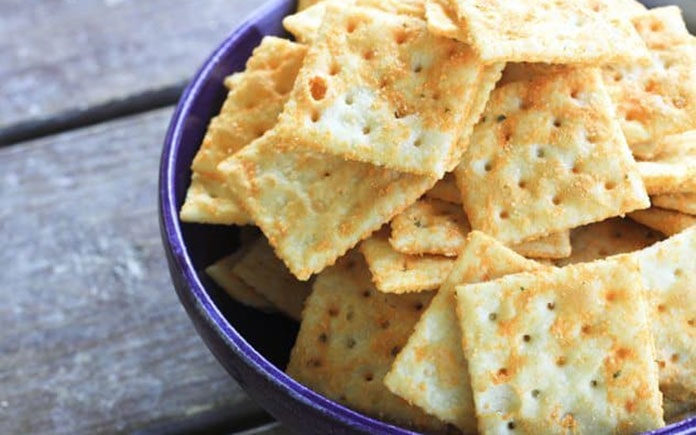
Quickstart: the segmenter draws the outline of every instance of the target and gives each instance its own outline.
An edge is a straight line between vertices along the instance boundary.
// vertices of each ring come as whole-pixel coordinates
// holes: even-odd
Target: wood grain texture
[[[0,0],[0,130],[17,128],[25,130],[35,124],[43,126],[53,118],[75,117],[93,107],[119,103],[144,92],[174,95],[218,44],[251,12],[264,1],[244,0],[56,0],[46,1]]]
[[[171,108],[70,132],[0,150],[0,265],[0,433],[84,433],[129,431],[210,413],[219,415],[229,411],[238,418],[261,413],[219,365],[201,342],[177,299],[169,278],[158,230],[156,189],[159,154]]]

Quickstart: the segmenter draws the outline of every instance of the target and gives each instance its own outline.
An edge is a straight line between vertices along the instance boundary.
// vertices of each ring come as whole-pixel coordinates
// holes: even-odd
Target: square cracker
[[[598,1],[582,0],[451,0],[451,5],[468,33],[468,39],[486,62],[538,62],[562,64],[569,63],[597,64],[611,62],[629,62],[645,59],[647,55],[645,45],[629,21],[623,17],[603,11],[601,6],[615,0]]]
[[[442,256],[426,255],[407,255],[394,250],[388,241],[388,232],[383,230],[362,242],[359,248],[365,258],[371,272],[373,282],[379,291],[387,293],[407,293],[438,289],[449,274],[454,264],[454,259]]]
[[[240,250],[219,260],[205,269],[206,274],[232,298],[242,304],[264,311],[269,312],[276,311],[274,305],[235,274],[232,270],[234,266],[245,254],[246,250]]]
[[[611,256],[640,250],[663,239],[660,233],[626,218],[613,218],[584,226],[571,230],[571,236],[572,254],[567,258],[554,261],[557,266],[564,266],[570,264],[588,262],[605,258]]]
[[[454,287],[459,284],[480,282],[523,271],[531,271],[543,268],[539,263],[525,259],[484,234],[474,231],[467,236],[468,240],[452,271],[418,322],[406,345],[398,355],[385,379],[385,384],[391,391],[446,422],[453,424],[465,433],[476,433],[476,421],[472,389],[466,362],[461,345],[461,334],[454,307]]]
[[[659,152],[648,161],[638,163],[638,167],[649,194],[696,192],[696,130],[691,130],[665,137],[660,140]]]
[[[631,254],[638,260],[644,281],[653,335],[655,339],[660,378],[660,387],[665,396],[678,401],[690,400],[696,402],[696,263],[696,228],[692,228],[642,251]]]
[[[392,220],[390,243],[395,250],[402,253],[412,255],[434,255],[457,256],[465,245],[467,235],[471,231],[471,227],[460,205],[434,199],[427,198],[418,201]],[[536,258],[563,258],[570,255],[571,251],[569,231],[563,231],[538,239],[511,245],[512,249],[521,255]]]
[[[479,114],[472,114],[472,108],[486,103],[478,98],[481,88],[487,88],[498,79],[502,65],[486,67],[470,47],[460,42],[430,34],[423,20],[403,15],[386,13],[373,8],[342,7],[329,2],[315,43],[311,45],[290,98],[279,119],[278,130],[286,147],[311,149],[406,172],[441,177],[456,164],[461,153],[460,135],[476,122]]]
[[[455,173],[459,186],[477,186],[462,192],[463,205],[472,227],[491,235],[506,244],[533,239],[650,206],[648,197],[618,123],[597,69],[551,67],[551,73],[533,75],[527,80],[513,81],[500,86],[494,90],[480,123],[475,127],[471,143]]]
[[[302,282],[297,280],[289,271],[282,261],[278,259],[265,238],[261,237],[254,242],[243,256],[233,265],[232,272],[267,300],[271,302],[278,310],[299,321],[301,317],[304,302],[311,290],[311,282]]]
[[[603,68],[604,80],[611,97],[617,107],[617,112],[628,143],[635,155],[643,159],[649,159],[659,151],[660,139],[667,135],[696,128],[696,40],[687,30],[681,15],[681,11],[675,6],[653,9],[637,17],[632,20],[649,48],[651,60],[647,65],[608,65]]]
[[[180,213],[181,219],[186,222],[241,225],[251,223],[251,219],[238,202],[222,185],[226,178],[216,169],[219,163],[248,144],[275,125],[278,116],[288,98],[306,51],[306,47],[280,38],[265,37],[247,62],[246,70],[230,77],[225,81],[231,88],[219,114],[211,120],[201,146],[192,163],[192,182]]]
[[[651,203],[655,206],[660,208],[674,210],[679,212],[696,216],[696,192],[694,193],[672,193],[656,195],[651,197]]]
[[[668,210],[655,207],[649,209],[636,211],[628,214],[629,218],[641,224],[658,231],[668,236],[671,236],[691,227],[696,225],[696,216],[689,215],[672,210]]]
[[[353,251],[317,277],[312,293],[308,299],[300,328],[287,369],[288,374],[311,389],[331,399],[364,413],[395,423],[425,430],[442,430],[444,425],[390,392],[384,385],[382,380],[400,349],[406,342],[417,320],[432,298],[432,293],[400,295],[386,294],[376,291],[370,281],[370,275],[359,253]]]
[[[634,433],[664,426],[652,334],[649,326],[646,305],[642,295],[641,276],[636,262],[628,258],[619,258],[611,261],[601,261],[530,273],[510,275],[488,283],[456,286],[457,312],[463,334],[464,353],[468,361],[480,431],[484,433],[501,433],[513,429],[522,433]]]
[[[425,176],[401,173],[365,163],[344,160],[340,157],[299,150],[281,150],[275,131],[271,131],[219,165],[220,171],[228,177],[227,186],[237,197],[269,240],[278,255],[298,279],[306,280],[313,274],[319,272],[403,210],[435,184],[436,180]]]

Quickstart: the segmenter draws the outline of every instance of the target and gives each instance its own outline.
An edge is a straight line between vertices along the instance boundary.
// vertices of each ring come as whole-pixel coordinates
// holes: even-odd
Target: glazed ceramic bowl
[[[204,341],[226,369],[260,405],[289,428],[301,433],[410,433],[405,430],[365,416],[327,399],[291,379],[283,371],[298,328],[297,324],[279,315],[264,314],[234,302],[201,272],[205,267],[239,247],[239,230],[234,227],[182,224],[177,216],[190,181],[190,165],[202,139],[209,120],[219,111],[226,94],[222,82],[226,75],[243,69],[247,58],[265,35],[283,35],[281,19],[295,8],[292,0],[272,0],[231,34],[212,54],[197,73],[181,98],[171,121],[164,145],[160,169],[159,204],[161,233],[174,286],[182,303]],[[659,432],[674,434],[696,428],[696,419]]]

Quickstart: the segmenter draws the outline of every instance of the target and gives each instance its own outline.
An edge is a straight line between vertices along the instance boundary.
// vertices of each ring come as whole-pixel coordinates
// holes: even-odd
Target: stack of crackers
[[[263,234],[206,271],[239,302],[266,311],[279,311],[302,323],[286,372],[304,385],[349,407],[394,424],[427,432],[502,433],[633,433],[654,429],[696,410],[696,52],[696,39],[689,34],[677,6],[647,10],[635,0],[329,0],[300,2],[300,11],[283,21],[295,41],[267,36],[249,59],[246,70],[225,79],[229,94],[218,116],[212,120],[192,167],[192,182],[180,213],[183,222],[257,226]]]

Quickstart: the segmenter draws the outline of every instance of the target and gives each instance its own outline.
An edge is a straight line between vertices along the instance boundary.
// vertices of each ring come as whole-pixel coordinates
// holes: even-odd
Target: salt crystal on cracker
[[[252,222],[250,217],[239,203],[223,186],[225,178],[217,169],[217,165],[275,125],[277,117],[286,101],[302,62],[306,51],[305,47],[283,39],[267,36],[255,50],[247,62],[245,71],[234,75],[227,83],[232,87],[224,103],[219,115],[212,119],[200,148],[193,161],[192,168],[192,181],[180,213],[182,221],[217,224],[233,224],[244,225]]]
[[[616,105],[619,118],[628,143],[635,155],[643,159],[649,159],[659,151],[660,139],[664,136],[692,129],[696,126],[696,39],[688,33],[679,8],[673,6],[653,9],[635,18],[633,22],[650,49],[651,61],[648,65],[612,65],[604,67],[604,80],[611,97]]]
[[[417,320],[432,298],[432,293],[401,295],[385,294],[377,291],[371,284],[369,272],[359,253],[352,252],[317,277],[312,294],[307,301],[301,325],[287,370],[288,374],[311,389],[331,399],[372,416],[423,430],[442,430],[444,425],[392,393],[385,387],[382,381],[395,357],[410,335]]]
[[[304,302],[311,290],[311,282],[302,282],[295,279],[285,266],[282,261],[277,258],[266,239],[262,237],[255,241],[246,252],[233,266],[232,272],[250,286],[258,293],[273,304],[278,310],[299,321],[301,317]]]
[[[491,76],[497,80],[502,66],[485,67],[473,50],[465,44],[430,34],[423,19],[387,13],[372,8],[342,7],[329,2],[316,41],[311,45],[289,101],[279,119],[278,130],[286,147],[311,149],[406,172],[423,174],[440,178],[457,163],[462,153],[460,137],[479,117],[470,110],[479,103],[482,107],[486,100],[477,97],[484,82]]]
[[[506,433],[511,430],[522,433],[634,433],[664,426],[652,334],[649,328],[646,305],[642,297],[641,276],[636,263],[626,257],[536,272],[510,275],[491,282],[456,287],[457,311],[463,334],[463,345],[471,379],[480,431],[484,433]]]
[[[696,232],[696,228],[692,228],[642,251],[632,254],[639,262],[640,268],[644,281],[653,335],[655,339],[660,378],[660,387],[664,395],[674,400],[696,400]]]
[[[412,255],[434,255],[457,256],[466,243],[467,234],[471,231],[471,227],[460,205],[435,199],[426,198],[418,201],[394,218],[391,223],[391,232],[390,243],[395,250],[402,253]],[[535,240],[509,245],[512,249],[521,255],[536,258],[563,258],[569,256],[571,251],[569,231],[562,231]]]
[[[475,127],[471,143],[455,173],[459,185],[477,187],[462,189],[463,205],[472,227],[491,235],[507,244],[533,239],[650,206],[649,201],[632,156],[614,116],[614,112],[596,68],[552,68],[552,73],[533,75],[529,80],[513,81],[499,86],[492,94],[481,122]]]
[[[273,304],[246,283],[233,272],[233,267],[241,258],[245,254],[245,250],[240,250],[219,260],[205,269],[206,274],[210,276],[216,284],[224,290],[235,300],[245,305],[267,312],[277,311]]]
[[[661,240],[662,236],[656,231],[635,222],[627,218],[613,218],[573,229],[571,235],[572,254],[567,258],[557,260],[553,263],[560,266],[577,263],[588,262],[619,254],[627,253],[640,250]]]
[[[672,210],[668,210],[655,207],[649,209],[636,211],[628,214],[628,217],[641,224],[658,231],[668,236],[676,234],[690,227],[696,225],[696,216],[689,215]]]
[[[660,208],[673,210],[696,216],[696,192],[694,193],[672,193],[657,195],[651,197],[651,203],[655,206]]]
[[[476,421],[473,398],[467,365],[461,346],[461,335],[454,307],[454,287],[459,284],[480,282],[500,277],[509,273],[536,270],[543,267],[536,262],[524,259],[485,234],[478,232],[468,234],[466,245],[449,276],[421,317],[406,345],[397,357],[385,379],[385,384],[391,391],[435,416],[456,426],[465,433],[476,432]]]
[[[220,165],[220,170],[228,177],[227,186],[243,204],[292,273],[302,281],[323,269],[407,207],[435,184],[436,180],[428,177],[402,173],[360,162],[346,161],[339,157],[300,150],[281,150],[282,141],[273,130]]]
[[[606,2],[579,0],[519,0],[515,1],[499,0],[451,0],[451,5],[468,33],[468,39],[480,54],[483,60],[489,62],[512,62],[581,63],[593,65],[610,62],[631,62],[645,59],[647,55],[645,45],[629,21],[621,16],[604,13],[599,5]]]
[[[454,260],[443,256],[425,255],[407,255],[394,250],[388,241],[388,232],[383,230],[371,236],[360,244],[360,250],[364,256],[372,275],[372,280],[379,291],[387,293],[407,293],[438,289],[449,274],[454,264]]]

